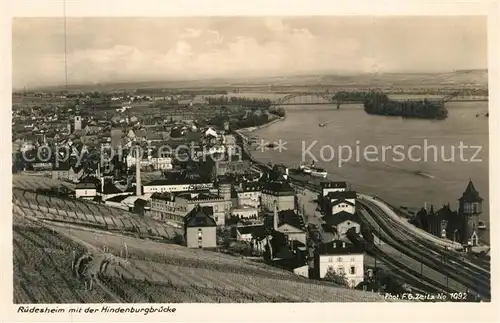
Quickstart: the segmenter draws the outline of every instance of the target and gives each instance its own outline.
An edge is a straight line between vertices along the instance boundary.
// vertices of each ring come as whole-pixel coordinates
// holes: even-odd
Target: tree
[[[374,237],[373,233],[367,226],[363,227],[362,234],[363,237],[368,243],[373,244],[374,242]]]
[[[174,243],[182,246],[185,245],[185,239],[183,234],[177,233],[176,233],[174,237]]]
[[[349,286],[349,283],[345,275],[345,273],[336,273],[333,267],[329,267],[324,277],[324,280],[330,281],[340,285],[347,286]]]

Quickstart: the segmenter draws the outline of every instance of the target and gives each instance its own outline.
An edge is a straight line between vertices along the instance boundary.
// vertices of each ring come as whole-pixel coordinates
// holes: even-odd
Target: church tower
[[[74,118],[74,131],[78,131],[82,129],[82,124],[81,117],[80,115],[76,115]]]
[[[463,217],[464,225],[464,233],[462,237],[464,243],[474,246],[478,244],[478,228],[479,216],[482,211],[482,203],[483,199],[480,197],[478,192],[471,181],[470,180],[461,198],[459,198],[459,214]]]

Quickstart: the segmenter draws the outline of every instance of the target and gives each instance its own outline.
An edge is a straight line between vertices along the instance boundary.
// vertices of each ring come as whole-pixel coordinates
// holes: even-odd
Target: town
[[[379,198],[356,191],[345,181],[313,177],[287,165],[262,163],[253,157],[252,130],[286,119],[285,110],[268,99],[231,96],[224,90],[171,90],[60,93],[54,92],[17,92],[13,94],[12,138],[13,176],[14,253],[23,254],[15,257],[15,264],[22,265],[17,296],[20,302],[62,302],[50,289],[41,297],[29,291],[26,265],[37,256],[47,260],[68,284],[64,268],[55,268],[62,256],[71,258],[71,270],[83,286],[75,301],[103,299],[127,302],[159,302],[167,288],[181,294],[179,301],[333,301],[343,292],[354,300],[363,299],[384,300],[383,293],[394,295],[462,294],[466,296],[443,298],[448,301],[477,301],[490,299],[489,257],[478,239],[482,198],[472,182],[464,183],[464,192],[456,211],[448,204],[437,210],[430,206],[413,213],[390,205]],[[294,292],[274,280],[275,291],[240,281],[238,296],[220,286],[237,284],[237,274],[296,282],[304,292]],[[193,263],[202,258],[204,270],[221,271],[210,281]],[[200,290],[210,285],[225,291],[216,295]],[[186,276],[170,267],[176,265],[186,269]],[[223,278],[222,266],[234,269]],[[182,294],[183,280],[192,291]],[[151,263],[161,263],[162,269],[151,269]],[[198,291],[204,298],[189,296]],[[62,253],[48,252],[51,247]]]

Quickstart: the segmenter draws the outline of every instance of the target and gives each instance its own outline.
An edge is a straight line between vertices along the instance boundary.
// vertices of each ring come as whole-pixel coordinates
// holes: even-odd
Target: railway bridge
[[[276,100],[271,103],[272,107],[291,106],[324,105],[335,105],[338,110],[342,104],[358,104],[363,103],[366,97],[372,91],[327,91],[325,92],[296,92],[288,94],[283,97]],[[458,102],[465,101],[488,101],[488,96],[473,96],[474,92],[478,89],[473,89],[471,90],[463,90],[454,92],[450,94],[445,94],[441,97],[428,99],[428,101],[440,101],[444,103],[454,100]],[[413,101],[420,101],[425,99],[425,95],[422,95],[422,98],[395,98],[391,100],[404,101],[408,100]]]

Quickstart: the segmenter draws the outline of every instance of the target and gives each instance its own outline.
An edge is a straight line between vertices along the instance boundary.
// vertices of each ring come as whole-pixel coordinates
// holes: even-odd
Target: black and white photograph
[[[99,304],[99,314],[114,314],[117,304],[155,304],[159,313],[178,303],[200,303],[477,302],[491,303],[489,115],[488,16],[411,16],[353,15],[249,16],[215,15],[176,17],[13,17],[12,22],[12,102],[11,106],[13,302],[21,313],[38,304]]]

